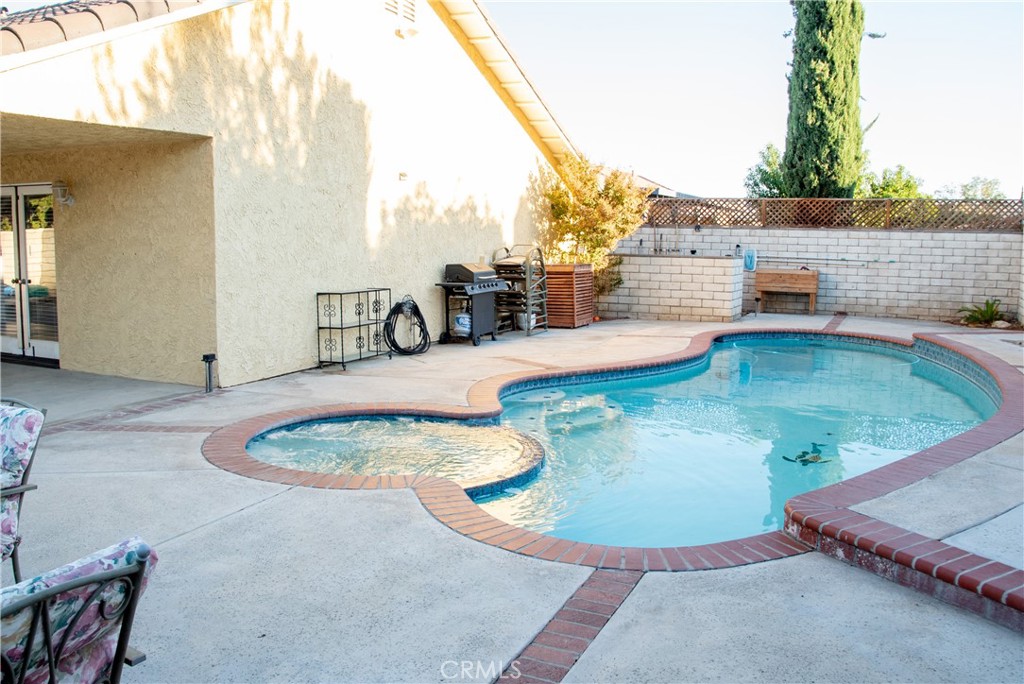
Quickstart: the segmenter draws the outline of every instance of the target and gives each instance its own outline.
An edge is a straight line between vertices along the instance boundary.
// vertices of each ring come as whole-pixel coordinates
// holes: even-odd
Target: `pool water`
[[[952,371],[910,353],[854,343],[770,338],[718,343],[703,363],[683,370],[639,378],[529,390],[505,396],[501,422],[541,441],[547,454],[544,468],[533,482],[478,501],[482,508],[501,520],[538,532],[576,541],[621,546],[674,546],[710,543],[781,529],[784,503],[794,496],[873,470],[972,428],[992,416],[998,407],[978,386]]]
[[[256,459],[281,467],[314,472],[362,475],[403,474],[425,474],[448,478],[464,486],[498,478],[527,465],[520,463],[530,455],[524,453],[524,440],[518,432],[500,426],[404,416],[390,417],[359,417],[305,422],[261,434],[247,445],[247,452]]]

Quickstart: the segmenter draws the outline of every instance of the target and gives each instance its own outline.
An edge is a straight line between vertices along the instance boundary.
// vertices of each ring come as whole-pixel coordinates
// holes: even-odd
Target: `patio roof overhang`
[[[3,157],[46,152],[62,149],[95,146],[183,142],[201,140],[206,136],[171,131],[115,126],[0,112],[0,147]]]

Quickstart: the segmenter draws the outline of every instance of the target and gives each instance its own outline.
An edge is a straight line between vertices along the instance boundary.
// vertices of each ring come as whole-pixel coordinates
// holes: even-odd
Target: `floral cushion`
[[[44,414],[36,409],[13,406],[0,406],[0,487],[9,488],[23,484],[25,472],[29,464],[43,424]],[[0,501],[0,559],[7,560],[16,548],[18,540],[18,525],[22,493],[11,496],[5,496]]]
[[[2,560],[6,561],[12,554],[19,540],[18,533],[19,512],[21,495],[0,498],[0,552]]]
[[[23,474],[30,461],[44,421],[44,414],[36,409],[13,406],[0,406],[0,487],[14,487],[22,484]]]
[[[66,636],[67,642],[57,668],[59,681],[94,682],[103,679],[112,662],[119,635],[121,619],[106,620],[100,617],[101,602],[106,602],[106,615],[115,614],[126,599],[126,586],[120,582],[112,582],[103,589],[103,601],[93,601],[76,624],[70,624],[97,585],[87,585],[58,595],[50,601],[49,614],[55,648]],[[134,537],[39,576],[1,590],[0,601],[5,606],[22,598],[71,580],[133,565],[137,561],[140,550],[149,548],[140,538]],[[25,684],[40,684],[48,679],[45,648],[41,632],[37,634],[31,652],[26,654],[32,611],[30,607],[3,618],[0,627],[4,636],[2,652],[14,665],[16,677],[24,662],[28,661]],[[157,553],[151,550],[148,565],[139,592],[144,592],[150,574],[157,561]],[[65,634],[70,627],[74,630],[70,635]]]

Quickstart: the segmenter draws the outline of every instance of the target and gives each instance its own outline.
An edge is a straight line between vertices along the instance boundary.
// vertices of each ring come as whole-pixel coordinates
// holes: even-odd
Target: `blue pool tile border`
[[[751,331],[747,332],[727,333],[716,336],[706,350],[690,357],[657,363],[644,364],[611,370],[562,373],[512,382],[499,389],[498,396],[499,401],[510,395],[526,391],[653,376],[693,368],[706,362],[715,350],[714,345],[728,342],[777,339],[782,340],[801,339],[832,342],[847,346],[874,347],[918,356],[957,374],[978,387],[998,406],[1002,403],[1003,395],[995,378],[980,364],[958,352],[926,340],[916,339],[911,343],[861,335],[808,331]]]

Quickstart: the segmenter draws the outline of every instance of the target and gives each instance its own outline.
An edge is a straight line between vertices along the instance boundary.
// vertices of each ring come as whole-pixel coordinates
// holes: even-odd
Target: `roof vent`
[[[416,4],[415,0],[384,0],[384,6],[386,11],[395,15],[400,18],[410,22],[415,22],[416,18]]]

